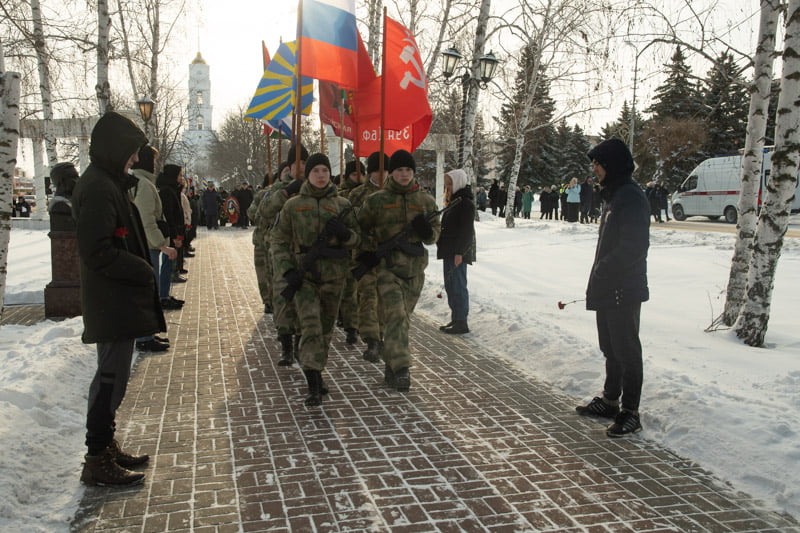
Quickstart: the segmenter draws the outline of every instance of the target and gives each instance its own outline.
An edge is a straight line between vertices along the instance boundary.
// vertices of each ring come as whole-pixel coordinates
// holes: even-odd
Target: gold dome
[[[198,52],[197,56],[192,62],[192,64],[206,64],[205,60],[202,57],[200,52]]]

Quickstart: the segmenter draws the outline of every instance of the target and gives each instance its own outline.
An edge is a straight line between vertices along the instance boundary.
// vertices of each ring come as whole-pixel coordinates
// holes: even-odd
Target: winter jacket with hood
[[[178,177],[180,173],[181,167],[175,165],[167,164],[157,178],[156,182],[161,200],[164,214],[169,230],[169,236],[173,244],[178,240],[183,240],[185,232],[185,220],[180,197],[181,186],[178,182]]]
[[[142,168],[132,169],[131,174],[137,178],[138,182],[133,188],[134,196],[134,202],[141,216],[149,249],[157,250],[164,246],[169,246],[169,238],[164,235],[158,225],[158,221],[164,221],[162,205],[155,183],[155,175]]]
[[[129,189],[137,182],[136,178],[123,172],[126,161],[148,141],[142,131],[128,118],[110,111],[99,119],[92,132],[90,148],[90,164],[77,182],[72,198],[73,216],[75,220],[80,264],[82,314],[85,329],[81,339],[86,343],[107,342],[137,338],[167,330],[159,302],[155,278],[144,231],[138,211],[129,196]]]
[[[451,199],[451,203],[460,197],[460,202],[442,215],[440,236],[437,242],[437,259],[451,258],[457,255],[462,255],[463,263],[472,264],[475,259],[474,239],[475,235],[474,229],[475,207],[471,188],[467,183],[466,173],[461,168],[448,173],[453,182],[453,193]]]
[[[597,161],[607,172],[601,184],[601,195],[606,204],[601,220],[595,258],[586,293],[586,307],[590,310],[606,309],[643,302],[649,299],[646,262],[649,245],[649,225],[650,211],[647,199],[641,188],[631,178],[635,164],[627,147],[620,139],[611,139],[602,142],[589,152],[588,159]]]

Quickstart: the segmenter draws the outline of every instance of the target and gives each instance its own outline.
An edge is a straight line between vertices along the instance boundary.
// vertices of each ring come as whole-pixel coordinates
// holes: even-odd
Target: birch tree
[[[738,316],[744,301],[750,261],[753,250],[753,243],[757,222],[757,198],[760,185],[770,94],[770,85],[772,81],[777,26],[781,5],[780,0],[761,0],[758,43],[754,58],[754,76],[750,89],[751,95],[741,177],[741,189],[738,206],[737,238],[735,244],[727,288],[725,305],[723,313],[715,322],[721,322],[727,326],[732,326]]]
[[[509,174],[507,188],[506,227],[514,227],[514,197],[527,140],[542,123],[534,124],[531,119],[536,111],[535,104],[542,96],[546,71],[555,73],[551,79],[592,81],[596,82],[607,60],[607,45],[613,26],[614,11],[610,4],[582,0],[577,2],[566,0],[543,0],[536,3],[528,1],[520,2],[519,18],[509,26],[511,31],[523,40],[524,53],[511,54],[526,57],[527,64],[519,65],[520,73],[525,73],[522,82],[523,104],[511,127],[513,134],[514,155]],[[567,106],[568,110],[551,119],[556,123],[569,114],[588,107],[581,108],[577,101],[575,106]]]
[[[109,39],[111,28],[111,19],[109,13],[107,0],[97,0],[97,7],[98,28],[97,51],[97,82],[95,88],[96,95],[98,103],[98,111],[101,116],[107,112],[113,110],[111,103],[111,91],[109,79]]]
[[[775,271],[781,254],[784,236],[788,226],[791,205],[797,185],[797,176],[800,165],[800,0],[789,0],[786,15],[781,86],[778,102],[775,151],[772,156],[772,170],[761,212],[758,221],[753,242],[753,250],[747,277],[746,298],[735,325],[737,336],[750,346],[763,346],[768,324]]]
[[[0,50],[0,126],[0,186],[0,314],[2,314],[2,306],[4,299],[11,226],[11,206],[13,190],[13,180],[14,172],[17,162],[17,154],[19,135],[19,113],[20,79],[19,74],[12,72],[4,72],[2,47]]]

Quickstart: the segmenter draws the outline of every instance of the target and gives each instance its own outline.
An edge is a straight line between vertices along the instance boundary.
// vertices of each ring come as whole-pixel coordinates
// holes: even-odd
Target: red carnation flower
[[[129,233],[126,227],[122,226],[124,227],[119,227],[115,229],[113,235],[116,237],[122,238],[126,236]]]

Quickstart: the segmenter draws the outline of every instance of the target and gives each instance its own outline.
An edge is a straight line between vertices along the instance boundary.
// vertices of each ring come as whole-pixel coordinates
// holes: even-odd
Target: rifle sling
[[[318,247],[313,251],[319,257],[336,259],[350,258],[350,251],[344,248],[332,247],[324,247]],[[307,254],[314,248],[312,247],[300,246],[300,253]]]

